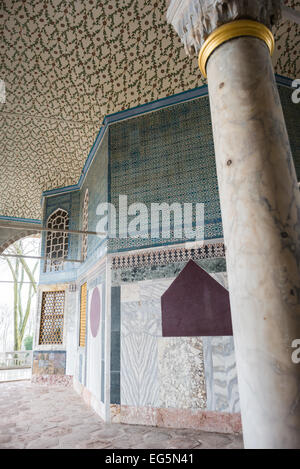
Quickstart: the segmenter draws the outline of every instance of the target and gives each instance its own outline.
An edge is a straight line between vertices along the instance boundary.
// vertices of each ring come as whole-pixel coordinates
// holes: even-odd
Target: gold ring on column
[[[243,36],[250,36],[258,38],[264,41],[268,46],[271,55],[273,54],[275,45],[274,37],[272,33],[264,24],[251,20],[237,20],[223,25],[212,32],[204,43],[199,54],[199,67],[202,74],[205,78],[207,77],[206,68],[207,61],[211,54],[217,47],[231,39]]]

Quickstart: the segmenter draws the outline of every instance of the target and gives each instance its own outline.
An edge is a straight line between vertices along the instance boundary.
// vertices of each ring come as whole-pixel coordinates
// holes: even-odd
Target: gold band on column
[[[258,38],[264,41],[268,47],[272,56],[275,44],[273,33],[263,24],[252,20],[237,20],[223,25],[210,34],[200,50],[199,57],[199,67],[202,74],[205,78],[207,77],[206,70],[207,61],[211,54],[217,47],[231,39],[243,36],[250,36]]]

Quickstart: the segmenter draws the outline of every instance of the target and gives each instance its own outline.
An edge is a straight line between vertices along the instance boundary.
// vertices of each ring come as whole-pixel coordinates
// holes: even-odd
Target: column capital
[[[281,17],[282,4],[282,0],[182,0],[172,0],[168,2],[167,20],[174,28],[180,37],[185,47],[186,53],[189,55],[198,54],[205,41],[215,30],[221,26],[236,20],[247,19],[261,23],[270,29],[276,24]]]

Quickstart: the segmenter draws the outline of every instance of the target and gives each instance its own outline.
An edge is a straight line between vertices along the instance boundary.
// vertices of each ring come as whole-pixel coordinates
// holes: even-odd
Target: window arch
[[[52,232],[47,232],[46,241],[46,258],[44,271],[46,272],[57,271],[62,270],[64,265],[64,259],[66,259],[68,255],[68,248],[69,234],[65,232],[54,232],[50,231]],[[64,210],[59,208],[52,213],[49,217],[47,221],[47,228],[52,229],[56,229],[69,230],[69,217],[68,212]]]
[[[85,194],[83,205],[82,220],[82,230],[84,231],[88,231],[88,211],[89,197],[89,193],[88,189],[86,189]],[[83,260],[85,260],[87,256],[88,240],[88,235],[83,233],[82,238],[82,246],[81,255]]]

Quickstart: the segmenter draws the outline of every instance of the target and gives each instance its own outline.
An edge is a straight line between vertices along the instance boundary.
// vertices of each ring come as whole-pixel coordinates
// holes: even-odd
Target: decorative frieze
[[[119,254],[112,257],[111,265],[112,269],[123,269],[131,267],[141,267],[149,265],[155,266],[156,265],[165,265],[169,263],[182,262],[193,260],[211,258],[221,258],[225,257],[225,247],[223,242],[218,243],[206,244],[196,248],[190,248],[182,247],[169,249],[149,250],[145,250],[121,255]]]

